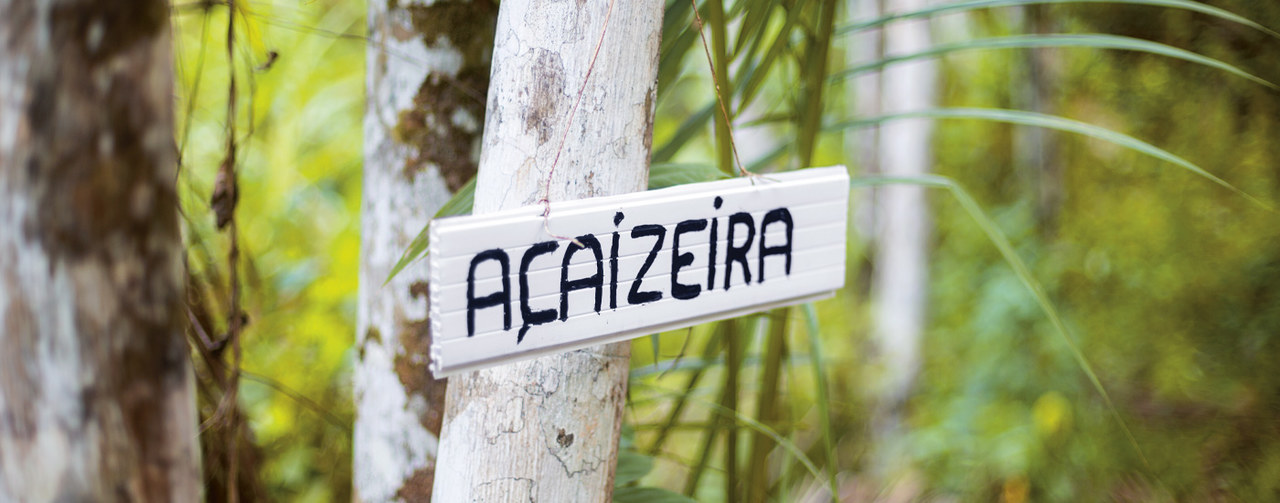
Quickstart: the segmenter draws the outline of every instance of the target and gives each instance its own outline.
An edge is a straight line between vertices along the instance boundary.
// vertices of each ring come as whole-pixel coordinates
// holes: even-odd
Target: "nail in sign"
[[[435,220],[430,227],[430,268],[431,369],[436,378],[549,353],[632,338],[830,296],[843,285],[849,184],[845,167],[831,167],[687,185],[658,190],[551,204],[549,221],[544,224],[542,205],[481,215]],[[558,239],[547,234],[548,226],[553,233],[574,239]]]

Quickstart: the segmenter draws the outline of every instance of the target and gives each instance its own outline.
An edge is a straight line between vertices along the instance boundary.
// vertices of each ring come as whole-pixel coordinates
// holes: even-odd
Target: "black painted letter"
[[[632,229],[631,235],[633,239],[638,237],[653,236],[657,237],[653,247],[639,270],[627,297],[628,303],[635,305],[656,301],[662,298],[662,291],[639,291],[642,279],[652,265],[664,242],[666,230],[662,225],[649,224],[637,226]]]
[[[716,257],[718,234],[718,219],[712,217],[711,222],[709,245],[708,271],[707,284],[706,289],[709,291],[714,289],[714,285],[716,272]],[[713,202],[714,209],[720,209],[723,203],[723,199],[718,195]]]
[[[595,288],[595,300],[594,309],[598,314],[601,309],[603,286],[603,260],[600,244],[594,235],[588,234],[576,238],[582,245],[571,243],[567,248],[562,263],[560,287],[560,320],[565,321],[568,317],[568,296],[571,291],[589,288]],[[594,253],[596,273],[590,277],[568,281],[569,269],[572,257],[575,252],[587,248],[591,249]]]
[[[556,320],[556,309],[549,309],[537,311],[532,311],[529,305],[529,299],[530,295],[527,275],[531,261],[539,255],[550,253],[557,249],[559,245],[557,241],[546,241],[532,245],[524,254],[522,258],[519,273],[520,299],[521,314],[523,319],[523,324],[517,336],[517,343],[521,342],[527,332],[532,326],[546,323]]]
[[[744,284],[750,285],[751,276],[747,259],[747,254],[753,241],[755,233],[754,220],[750,214],[745,212],[738,212],[729,216],[725,257],[725,274],[724,289],[728,290],[731,284],[733,263],[738,262],[743,270]],[[744,225],[747,230],[746,237],[741,246],[734,246],[735,229],[739,224]]]
[[[620,239],[620,234],[615,230],[612,234],[612,247],[610,255],[610,309],[617,309],[617,304],[618,263],[618,258]],[[613,220],[616,228],[624,218],[623,212],[616,212]]]
[[[789,276],[791,271],[792,255],[793,221],[788,208],[777,208],[766,213],[762,220],[760,232],[758,263],[758,283],[764,281],[765,277],[764,265],[766,255],[785,255],[785,273]],[[782,245],[766,246],[765,242],[767,226],[776,222],[785,223],[785,233],[786,243]]]
[[[678,272],[682,267],[692,264],[694,260],[694,253],[680,253],[680,238],[682,234],[706,229],[708,220],[702,219],[700,220],[686,220],[678,223],[673,233],[671,284],[671,294],[674,298],[684,300],[693,299],[701,293],[701,284],[686,285],[678,282]]]
[[[500,304],[503,306],[504,318],[504,330],[509,330],[511,325],[510,289],[509,272],[509,257],[503,249],[490,249],[476,255],[470,262],[467,284],[467,313],[468,337],[475,335],[475,310],[496,306]],[[477,266],[486,260],[495,260],[501,265],[501,276],[502,290],[479,298],[475,298],[475,277]]]

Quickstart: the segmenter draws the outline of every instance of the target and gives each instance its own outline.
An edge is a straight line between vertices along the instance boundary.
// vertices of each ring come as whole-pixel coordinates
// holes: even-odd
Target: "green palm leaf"
[[[1164,44],[1130,37],[1104,34],[1037,34],[987,38],[937,46],[927,50],[915,53],[888,57],[838,72],[831,77],[833,81],[840,81],[897,63],[920,59],[932,58],[954,52],[976,49],[1016,49],[1058,47],[1078,47],[1135,51],[1164,56],[1216,68],[1250,80],[1274,89],[1280,89],[1275,84],[1227,63],[1189,51]]]
[[[802,464],[817,481],[825,478],[818,468],[802,449],[773,429],[737,411],[713,402],[699,399],[695,397],[694,401],[698,402],[715,412],[739,423],[754,431],[762,434],[770,438]],[[634,384],[635,386],[649,388],[657,394],[677,398],[682,398],[690,395],[686,392],[673,390],[642,381]],[[838,494],[837,486],[833,485],[829,488],[833,494]],[[829,484],[835,484],[832,480]]]
[[[1176,165],[1237,193],[1260,207],[1271,210],[1271,205],[1260,200],[1191,162],[1167,151],[1131,136],[1098,126],[1057,116],[1017,110],[985,108],[936,108],[846,121],[829,126],[827,130],[835,130],[871,126],[894,120],[915,118],[954,119],[967,119],[984,120],[1045,128],[1074,133],[1106,141]]]
[[[1105,404],[1144,463],[1149,466],[1146,456],[1116,407],[1092,366],[1071,337],[1065,324],[1041,284],[1037,281],[1005,235],[985,213],[971,195],[952,179],[937,175],[922,175],[918,176],[886,177],[871,176],[855,178],[850,181],[851,188],[899,184],[909,184],[948,190],[992,242],[1023,284],[1034,296],[1039,306],[1051,323],[1056,333],[1067,346],[1072,355],[1095,389],[1103,399]]]
[[[433,218],[440,218],[444,217],[470,214],[473,208],[476,180],[474,176],[451,197],[437,212]],[[429,222],[413,240],[394,266],[384,282],[384,286],[401,271],[407,266],[425,255],[429,244]]]
[[[825,352],[823,349],[817,313],[812,303],[805,303],[800,307],[804,316],[810,347],[813,377],[815,381],[817,397],[816,404],[818,409],[824,452],[828,466],[833,467],[837,465],[834,436],[830,416],[830,402],[826,379],[826,374],[822,356]],[[832,487],[837,487],[835,470],[828,470],[828,484]]]
[[[884,25],[898,20],[928,17],[939,14],[959,12],[985,8],[1042,4],[1067,4],[1106,3],[1155,6],[1186,10],[1204,14],[1250,27],[1280,39],[1280,33],[1241,16],[1219,8],[1187,0],[968,0],[928,7],[920,10],[889,14],[873,19],[857,22],[838,28],[837,35],[843,35]]]

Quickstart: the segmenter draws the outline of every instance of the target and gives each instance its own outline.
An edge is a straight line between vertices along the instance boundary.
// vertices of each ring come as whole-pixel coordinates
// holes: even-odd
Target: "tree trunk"
[[[476,214],[532,204],[543,198],[564,200],[637,191],[646,188],[663,4],[660,0],[593,0],[572,2],[504,2],[499,13],[492,76],[475,202]],[[610,500],[629,363],[628,342],[560,354],[466,374],[450,379],[434,499],[445,502],[497,501],[600,502]]]
[[[167,1],[104,1],[0,0],[0,501],[199,501],[200,485],[193,380],[183,330],[181,249],[175,188],[176,156],[173,140],[171,47]]]
[[[893,439],[900,428],[902,407],[915,381],[920,365],[920,341],[924,327],[928,280],[929,211],[922,186],[886,186],[879,194],[881,223],[876,248],[876,264],[872,294],[875,304],[875,322],[874,335],[880,356],[882,383],[873,425],[878,438]],[[928,119],[907,119],[887,123],[880,129],[879,148],[881,172],[888,176],[916,176],[929,173],[932,163],[932,121]],[[882,74],[881,113],[888,114],[931,108],[936,102],[936,64],[932,59],[889,66]],[[930,46],[930,26],[927,20],[895,22],[884,29],[884,53],[889,57],[922,51]],[[876,448],[880,470],[893,471],[902,460],[895,446],[883,444]],[[922,9],[928,4],[923,0],[888,0],[884,12],[907,12]]]
[[[882,174],[879,159],[879,125],[865,128],[852,128],[846,134],[846,150],[851,158],[856,156],[859,173],[865,176]],[[876,117],[881,115],[881,72],[875,71],[857,76],[847,84],[848,102],[854,105],[855,117]],[[863,64],[883,59],[883,33],[881,27],[853,33],[845,37],[847,66],[851,68]],[[877,202],[879,190],[866,191],[867,197],[854,199],[854,226],[860,235],[873,244],[879,233],[880,221]],[[847,0],[846,11],[853,20],[875,19],[882,15],[881,0]]]
[[[1043,235],[1052,234],[1056,228],[1057,216],[1064,197],[1064,188],[1062,182],[1062,167],[1058,153],[1058,143],[1054,133],[1044,128],[1024,127],[1015,129],[1015,168],[1029,167],[1031,192],[1035,197],[1037,224]],[[1024,73],[1014,77],[1026,83],[1021,89],[1020,98],[1023,102],[1022,108],[1033,112],[1050,115],[1054,113],[1055,80],[1055,48],[1037,48],[1024,51],[1023,62]],[[1046,5],[1028,5],[1023,8],[1023,32],[1041,34],[1056,32]]]
[[[433,379],[428,370],[427,261],[412,264],[384,285],[391,268],[440,206],[475,173],[497,7],[489,0],[424,3],[374,0],[369,3],[368,96],[364,130],[365,149],[360,282],[357,340],[359,359],[355,373],[354,489],[358,500],[370,502],[430,500],[445,392],[445,381]]]

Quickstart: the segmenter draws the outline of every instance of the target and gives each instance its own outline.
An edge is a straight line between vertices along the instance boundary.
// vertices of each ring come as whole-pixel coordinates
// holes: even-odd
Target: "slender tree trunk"
[[[104,1],[0,0],[0,501],[84,501],[159,502],[200,500],[200,481],[192,372],[183,331],[181,250],[175,189],[176,153],[173,141],[171,45],[166,1]]]
[[[854,78],[847,86],[850,97],[849,102],[853,104],[856,116],[862,118],[879,116],[881,112],[881,71],[864,73]],[[848,68],[878,60],[883,58],[883,33],[880,28],[860,31],[845,37],[846,49],[845,53]],[[848,145],[856,146],[857,164],[867,174],[875,174],[879,169],[879,127],[850,129],[846,138]],[[847,0],[846,11],[853,20],[875,19],[881,15],[881,0]]]
[[[355,375],[354,489],[359,501],[429,501],[434,475],[438,438],[444,406],[445,381],[434,379],[428,371],[427,272],[425,260],[410,266],[384,285],[391,268],[440,206],[475,173],[497,8],[490,0],[421,2],[374,0],[369,3],[368,102],[365,119],[365,150],[360,281],[357,342],[359,358]]]
[[[476,214],[535,203],[542,199],[565,200],[643,190],[647,181],[663,2],[659,0],[590,0],[549,2],[503,2],[498,19],[493,68],[475,203]],[[453,502],[490,501],[601,502],[610,500],[629,365],[629,343],[620,343],[560,354],[461,375],[450,380],[434,501]]]
[[[927,294],[929,232],[928,208],[923,187],[902,185],[886,187],[879,194],[881,225],[876,247],[876,264],[872,293],[875,304],[875,336],[883,372],[874,427],[878,438],[893,439],[900,428],[902,405],[908,396],[919,371],[921,338],[924,326]],[[881,172],[890,176],[914,176],[929,173],[932,163],[932,123],[928,118],[891,121],[882,127],[879,136]],[[936,62],[918,61],[890,66],[882,73],[881,113],[890,114],[933,107],[936,102]],[[885,27],[884,52],[888,56],[919,52],[931,46],[929,20],[898,22]],[[879,469],[893,471],[902,460],[895,446],[885,444],[877,448]],[[886,12],[906,12],[926,7],[925,0],[888,0]]]
[[[856,154],[857,165],[862,175],[880,175],[879,150],[880,127],[852,128],[846,134],[846,150],[852,159]],[[856,117],[863,118],[881,116],[881,72],[877,71],[859,75],[847,84],[848,102],[853,104]],[[845,37],[847,66],[851,68],[861,64],[883,59],[883,33],[880,28],[861,31]],[[879,219],[877,202],[879,190],[865,192],[868,196],[854,200],[854,225],[860,235],[869,241],[874,242],[879,233],[878,229]],[[875,19],[882,14],[881,0],[847,0],[846,11],[853,20]]]
[[[1030,168],[1032,192],[1035,196],[1037,223],[1036,227],[1046,233],[1052,233],[1056,227],[1057,217],[1063,198],[1062,167],[1057,154],[1058,144],[1054,133],[1044,128],[1022,127],[1016,131],[1016,165]],[[1043,114],[1054,114],[1053,102],[1055,77],[1054,72],[1055,48],[1037,48],[1025,51],[1024,62],[1025,74],[1017,76],[1019,80],[1026,82],[1021,98],[1025,101],[1024,109]],[[1037,34],[1052,33],[1054,29],[1045,5],[1028,5],[1023,8],[1024,22],[1024,31]]]

